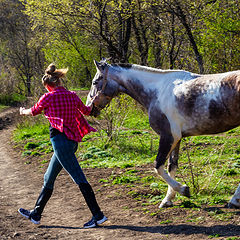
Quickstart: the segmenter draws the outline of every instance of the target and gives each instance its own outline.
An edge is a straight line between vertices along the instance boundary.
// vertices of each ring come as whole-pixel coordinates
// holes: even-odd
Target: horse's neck
[[[120,91],[124,92],[137,101],[147,109],[151,101],[156,95],[157,88],[161,85],[160,80],[161,82],[161,76],[156,76],[156,73],[146,73],[142,71],[143,72],[140,72],[126,71],[121,74],[118,74],[117,79],[117,81],[122,88],[120,88]]]
[[[162,70],[148,71],[144,71],[143,69],[137,70],[139,69],[129,69],[131,70],[126,70],[120,73],[115,76],[118,82],[122,87],[122,92],[124,92],[133,98],[146,108],[148,108],[152,100],[157,99],[159,94],[160,96],[165,91],[170,91],[174,86],[173,82],[177,79],[180,81],[184,81],[189,80],[196,77],[192,73],[179,70],[172,70],[166,71]]]

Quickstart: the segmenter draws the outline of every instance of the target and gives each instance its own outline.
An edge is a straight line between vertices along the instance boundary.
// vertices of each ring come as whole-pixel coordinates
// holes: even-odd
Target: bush
[[[112,140],[117,141],[121,132],[123,128],[131,128],[144,129],[149,128],[148,118],[146,114],[142,110],[139,104],[134,100],[128,96],[123,94],[117,97],[112,100],[109,106],[102,110],[100,117],[104,119],[106,124],[102,127],[101,125],[100,128],[105,131],[109,139]],[[132,134],[142,134],[142,131],[138,130],[134,130]]]
[[[4,95],[0,95],[0,104],[7,105],[16,105],[17,103],[24,102],[26,99],[27,98],[23,96],[15,93],[16,94]]]

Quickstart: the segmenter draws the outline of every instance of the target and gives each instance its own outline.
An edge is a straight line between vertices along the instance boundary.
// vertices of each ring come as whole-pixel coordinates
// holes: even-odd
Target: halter
[[[104,92],[107,82],[108,70],[110,69],[107,67],[104,73],[103,81],[103,85],[101,91]]]
[[[103,79],[103,83],[102,88],[96,95],[97,96],[92,97],[93,101],[93,105],[95,109],[96,108],[100,111],[111,101],[113,97],[107,96],[104,92],[104,91],[106,87],[107,83],[108,69],[109,71],[108,67],[107,67],[104,73]],[[101,106],[101,104],[98,105],[98,103],[102,103],[101,102],[105,103]]]

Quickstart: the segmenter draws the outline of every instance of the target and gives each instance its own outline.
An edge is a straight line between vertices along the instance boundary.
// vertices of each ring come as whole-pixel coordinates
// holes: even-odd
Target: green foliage
[[[41,154],[37,151],[33,151],[32,153],[31,151],[31,156],[40,156]]]
[[[240,52],[238,47],[240,39],[239,31],[240,25],[238,15],[239,4],[234,0],[228,1],[217,1],[213,4],[208,4],[205,9],[204,13],[201,14],[204,16],[204,21],[200,21],[206,26],[202,26],[201,31],[201,43],[199,46],[204,55],[211,56],[210,58],[205,57],[205,61],[210,66],[208,67],[210,72],[219,72],[220,68],[223,71],[229,71],[238,69],[239,67],[238,61]]]
[[[65,65],[78,70],[69,74],[75,80],[81,78],[80,83],[84,83],[84,78],[89,77],[89,73],[85,72],[86,67],[92,74],[93,68],[92,57],[108,55],[116,60],[128,61],[143,64],[148,64],[154,67],[162,67],[169,68],[169,59],[171,67],[197,70],[196,57],[196,47],[203,56],[206,63],[206,71],[221,71],[237,67],[239,52],[236,46],[239,40],[239,28],[238,13],[239,5],[234,0],[228,1],[217,1],[206,3],[206,1],[194,1],[184,0],[176,4],[170,0],[168,4],[161,1],[131,1],[130,5],[128,1],[108,1],[104,6],[96,0],[90,2],[85,0],[79,2],[67,0],[42,0],[22,1],[26,9],[25,12],[32,21],[33,27],[37,32],[35,41],[42,45],[48,61],[54,61],[62,66]],[[230,62],[226,63],[225,57],[230,57]],[[130,18],[134,24],[129,25]],[[196,39],[196,45],[192,44]]]
[[[28,142],[24,147],[24,149],[29,149],[27,150],[32,149],[33,149],[39,146],[39,143]]]
[[[31,155],[32,152],[30,151],[24,151],[22,154],[22,156],[26,156]]]
[[[43,140],[49,139],[49,128],[48,124],[41,122],[41,117],[36,119],[35,118],[35,122],[31,120],[31,122],[29,118],[26,118],[24,122],[23,122],[16,127],[19,128],[15,131],[14,136],[14,140],[16,141],[20,141],[28,139],[35,139],[45,141]]]
[[[10,107],[5,105],[0,104],[0,112],[8,108]]]
[[[185,201],[183,201],[180,205],[180,207],[187,208],[197,208],[198,206],[196,204],[189,200]]]
[[[6,105],[10,106],[8,105],[14,105],[18,103],[24,102],[26,99],[26,97],[16,93],[12,93],[14,94],[8,94],[10,95],[4,94],[6,95],[0,95],[0,104]]]
[[[160,203],[162,200],[162,196],[160,195],[158,196],[152,196],[149,201],[149,203],[156,204]]]
[[[88,148],[86,153],[82,154],[80,154],[80,157],[84,160],[96,158],[104,158],[111,157],[111,153],[110,155],[107,151],[103,151],[99,148],[95,148],[97,147],[93,146],[89,148]]]
[[[159,188],[159,184],[154,182],[152,184],[151,182],[150,188],[154,190],[154,189],[158,189]]]
[[[91,41],[82,36],[78,33],[73,36],[74,40],[74,45],[69,41],[53,41],[52,45],[48,45],[43,49],[47,62],[55,62],[59,68],[63,67],[64,68],[68,67],[69,71],[67,75],[68,77],[64,82],[65,85],[71,87],[88,87],[88,89],[91,85],[92,76],[95,71],[95,67],[93,63],[93,60],[95,56],[94,53],[96,47],[90,45]],[[55,38],[54,34],[52,37]]]
[[[42,116],[39,116],[34,119],[35,121],[27,117],[25,119],[22,123],[18,124],[17,128],[14,132],[14,140],[16,143],[20,143],[24,145],[23,148],[24,150],[22,154],[24,156],[30,155],[33,156],[37,156],[52,153],[53,151],[50,140],[49,139],[49,125],[43,122]]]
[[[237,170],[233,169],[228,169],[223,173],[227,176],[232,176],[240,174],[239,173]]]
[[[217,238],[221,236],[218,234],[214,234],[216,235],[209,235],[210,240],[212,238]]]
[[[103,131],[105,131],[110,140],[117,141],[118,137],[121,135],[128,133],[128,131],[125,132],[123,128],[132,129],[137,129],[132,131],[132,134],[142,134],[148,132],[138,130],[149,128],[148,119],[146,115],[139,106],[140,105],[127,95],[123,94],[112,100],[110,105],[106,108],[102,110],[100,118],[106,120],[106,127],[102,128]]]
[[[140,180],[140,178],[136,176],[128,175],[128,174],[126,175],[118,176],[114,177],[113,181],[112,179],[112,184],[124,184],[133,183],[139,180]]]
[[[103,56],[111,58],[113,62],[129,62],[161,68],[172,68],[185,69],[197,73],[202,63],[206,73],[221,72],[239,69],[239,21],[238,17],[239,2],[235,0],[212,1],[198,0],[193,1],[185,0],[176,2],[172,0],[164,1],[148,0],[136,1],[109,1],[103,2],[96,0],[89,1],[53,0],[23,0],[17,1],[2,0],[0,6],[2,21],[0,25],[0,52],[2,57],[0,79],[3,84],[0,88],[1,92],[24,92],[28,90],[29,95],[33,89],[37,94],[39,90],[39,80],[45,68],[50,62],[54,62],[58,67],[69,67],[68,77],[64,84],[68,87],[89,87],[96,70],[92,59],[100,60]],[[203,57],[203,63],[198,62]]]
[[[226,240],[239,240],[240,238],[240,237],[227,237]]]
[[[163,220],[165,221],[161,221],[160,224],[168,224],[174,222],[171,220]]]

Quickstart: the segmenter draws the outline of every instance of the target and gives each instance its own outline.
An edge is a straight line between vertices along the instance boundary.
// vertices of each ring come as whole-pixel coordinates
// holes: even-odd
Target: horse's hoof
[[[188,197],[189,199],[191,197],[190,190],[191,189],[187,186],[185,184],[182,188],[181,194],[184,196]]]
[[[230,209],[240,209],[240,206],[236,206],[236,205],[230,202],[224,207],[226,207]]]
[[[172,201],[162,201],[160,205],[159,204],[159,208],[164,208],[173,207],[173,205]]]

